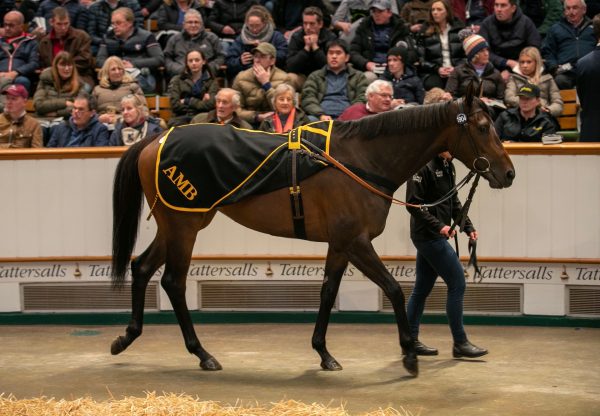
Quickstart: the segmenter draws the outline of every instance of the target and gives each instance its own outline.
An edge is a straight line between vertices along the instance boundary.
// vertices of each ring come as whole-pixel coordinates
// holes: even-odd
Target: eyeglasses
[[[201,25],[201,22],[199,21],[184,21],[184,24],[193,25]]]
[[[374,92],[373,94],[377,95],[383,98],[386,98],[393,99],[393,95],[392,94],[388,94],[384,93]]]

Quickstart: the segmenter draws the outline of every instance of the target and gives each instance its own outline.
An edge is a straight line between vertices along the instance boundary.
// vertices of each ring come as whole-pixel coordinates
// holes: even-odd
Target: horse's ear
[[[471,107],[473,102],[473,99],[476,95],[476,88],[475,84],[472,80],[467,86],[466,90],[465,99],[465,104],[467,107]]]

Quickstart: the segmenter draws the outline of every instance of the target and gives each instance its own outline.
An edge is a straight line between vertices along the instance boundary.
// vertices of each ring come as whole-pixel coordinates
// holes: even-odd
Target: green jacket
[[[326,75],[327,65],[321,69],[313,72],[309,75],[303,87],[301,105],[307,115],[320,116],[324,114],[321,103],[325,95],[327,86]],[[361,102],[366,102],[365,92],[369,83],[363,72],[357,70],[350,66],[346,67],[348,72],[347,95],[350,105]]]
[[[47,68],[41,73],[37,89],[33,98],[34,107],[38,116],[53,117],[64,117],[70,115],[71,109],[67,108],[66,101],[72,102],[84,85],[80,78],[80,89],[73,94],[69,91],[63,90],[59,92],[55,88],[52,77],[51,68]]]

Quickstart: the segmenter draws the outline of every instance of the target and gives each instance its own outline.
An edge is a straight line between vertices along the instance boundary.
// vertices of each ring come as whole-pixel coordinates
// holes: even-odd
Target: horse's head
[[[481,174],[489,183],[492,188],[502,188],[511,186],[515,175],[514,167],[495,130],[493,121],[485,103],[476,97],[472,83],[467,90],[466,96],[451,103],[455,117],[456,126],[452,129],[458,133],[448,139],[448,149],[452,155],[461,161],[470,169]]]

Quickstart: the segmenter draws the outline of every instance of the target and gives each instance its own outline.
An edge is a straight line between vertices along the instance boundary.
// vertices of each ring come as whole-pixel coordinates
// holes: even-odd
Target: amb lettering
[[[178,170],[177,166],[173,166],[163,170],[163,172],[179,190],[187,199],[191,201],[196,197],[198,193],[195,187],[187,180],[182,172]]]

